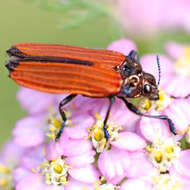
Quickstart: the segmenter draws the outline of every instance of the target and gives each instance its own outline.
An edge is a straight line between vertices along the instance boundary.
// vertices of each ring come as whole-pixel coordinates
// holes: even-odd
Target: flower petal
[[[173,42],[167,42],[165,47],[166,51],[169,55],[171,57],[174,59],[176,59],[180,57],[182,54],[183,56],[184,50],[184,46],[181,44]]]
[[[14,169],[13,174],[13,179],[15,184],[16,184],[20,181],[23,180],[21,179],[28,175],[32,173],[31,172],[25,168],[23,167],[16,167],[18,168]]]
[[[183,190],[189,190],[190,184],[190,178],[189,178],[181,173],[184,171],[181,171],[179,172],[175,169],[177,168],[177,164],[175,167],[171,167],[169,172],[171,177],[171,178],[176,179],[176,180],[183,188]],[[181,168],[177,169],[180,170],[180,169]]]
[[[81,140],[68,138],[64,137],[67,135],[62,135],[59,142],[60,148],[64,150],[64,155],[67,156],[73,156],[82,155],[82,154],[92,150],[92,145],[89,140]]]
[[[16,189],[19,190],[42,190],[47,189],[45,188],[49,186],[47,185],[44,182],[43,184],[42,176],[41,176],[38,174],[31,174],[26,176],[21,180],[20,180],[16,186]],[[51,187],[53,187],[52,185]]]
[[[94,190],[94,189],[93,185],[91,185],[84,183],[78,181],[72,178],[70,179],[69,177],[69,183],[63,188],[66,190],[86,190],[84,189],[90,190]]]
[[[139,130],[142,135],[149,141],[152,142],[156,137],[163,139],[169,138],[171,135],[170,128],[169,130],[168,122],[160,119],[156,119],[152,118],[142,117],[139,122]],[[147,113],[150,115],[162,115],[154,111]]]
[[[130,161],[128,153],[126,151],[120,150],[117,149],[112,147],[112,149],[108,151],[105,151],[101,153],[98,159],[98,166],[101,172],[106,178],[106,179],[111,180],[115,178],[115,177],[124,176],[125,171],[129,168]]]
[[[13,130],[14,141],[21,146],[26,147],[36,146],[40,144],[44,141],[45,137],[45,136],[42,129],[42,125],[41,117],[25,117],[17,122],[14,129]]]
[[[38,146],[27,150],[23,156],[22,157],[20,161],[20,166],[24,167],[29,170],[35,169],[36,168],[41,164],[44,159],[44,151],[43,153],[44,147],[42,146]]]
[[[55,159],[60,156],[64,155],[64,149],[62,148],[61,147],[59,143],[60,142],[51,141],[53,142],[51,142],[47,144],[45,149],[46,151],[45,150],[46,155],[45,156],[47,160],[51,160]]]
[[[146,143],[144,139],[141,138],[141,137],[134,133],[130,132],[120,132],[119,134],[120,136],[118,140],[110,142],[112,143],[109,143],[116,147],[120,149],[128,150],[131,151],[135,151],[139,149],[141,149],[145,147],[146,147]]]
[[[87,165],[83,167],[70,169],[69,172],[69,173],[72,177],[73,178],[79,181],[86,183],[91,184],[98,180],[99,176],[99,174],[95,166],[94,166],[90,164],[88,165]]]
[[[152,190],[152,188],[151,184],[147,182],[142,179],[128,179],[130,180],[126,180],[121,186],[121,190]]]
[[[173,101],[168,108],[164,110],[164,114],[168,116],[172,120],[175,125],[177,132],[181,132],[183,135],[187,128],[190,123],[190,114],[189,109],[190,105],[190,101],[181,99],[175,99],[177,100],[173,100]]]
[[[152,74],[156,79],[157,82],[158,80],[158,69],[156,56],[158,55],[152,55],[148,54],[150,55],[146,55],[141,58],[141,63],[144,71]],[[167,81],[167,85],[168,83],[167,77],[172,74],[173,74],[174,70],[172,62],[165,56],[161,55],[159,55],[159,60],[161,71],[161,75],[162,75],[160,83],[161,83],[161,85],[165,84]]]
[[[145,152],[141,151],[136,151],[138,152],[129,153],[129,156],[131,161],[129,169],[126,172],[126,176],[129,178],[136,178],[141,177],[149,175],[148,174],[153,172],[153,167],[151,163],[148,159]]]
[[[83,139],[88,136],[88,131],[87,129],[92,126],[93,122],[94,124],[94,119],[89,114],[85,116],[84,114],[79,113],[78,116],[73,116],[71,122],[72,122],[72,126],[70,127],[66,127],[64,130],[64,134],[65,132],[67,136],[73,139]],[[81,116],[82,114],[82,118]]]
[[[2,151],[1,149],[0,160],[1,162],[5,162],[5,164],[8,163],[18,163],[20,159],[24,153],[26,149],[23,147],[19,145],[12,140],[9,140],[3,147]]]
[[[55,95],[46,93],[40,92],[26,88],[22,88],[18,91],[17,96],[17,98],[19,101],[24,110],[25,110],[29,113],[33,115],[36,114],[42,113],[43,112],[48,111],[49,107],[54,105],[55,103]]]
[[[163,89],[170,95],[177,97],[182,97],[182,98],[188,95],[190,91],[190,85],[186,85],[190,83],[190,78],[188,77],[180,76],[176,76],[174,77],[173,77],[168,80],[169,84],[169,86],[167,82],[163,87]]]
[[[177,162],[174,166],[176,171],[182,176],[186,177],[190,179],[190,151],[189,149],[187,150],[183,150],[180,155],[180,157]]]
[[[81,155],[77,156],[68,157],[65,159],[67,164],[73,167],[79,167],[84,166],[88,164],[90,164],[94,162],[94,155],[96,154],[95,151],[90,151]]]
[[[122,38],[124,39],[121,39],[117,41],[112,42],[108,47],[107,49],[117,51],[123,53],[124,55],[128,55],[131,50],[136,50],[137,48],[134,42],[130,40],[126,39]]]

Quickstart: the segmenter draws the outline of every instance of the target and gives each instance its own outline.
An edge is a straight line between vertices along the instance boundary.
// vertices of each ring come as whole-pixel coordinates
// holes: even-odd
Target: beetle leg
[[[60,102],[59,107],[59,111],[63,120],[62,126],[61,127],[59,131],[56,136],[56,141],[59,139],[62,133],[65,126],[66,121],[67,119],[65,113],[63,109],[63,105],[64,106],[68,103],[74,98],[78,95],[71,94],[69,95]]]
[[[124,97],[120,97],[118,95],[118,99],[119,98],[122,100],[123,100],[123,101],[130,111],[131,111],[138,115],[151,118],[160,119],[167,120],[170,130],[174,135],[177,135],[177,133],[173,123],[171,119],[164,115],[156,115],[158,116],[153,115],[149,115],[141,113],[133,104],[127,101]]]
[[[108,120],[111,109],[112,106],[115,101],[115,97],[113,96],[111,97],[109,97],[109,106],[107,111],[106,116],[103,123],[104,134],[107,141],[108,141],[109,137],[109,132],[108,134],[106,123],[107,125],[107,120]]]

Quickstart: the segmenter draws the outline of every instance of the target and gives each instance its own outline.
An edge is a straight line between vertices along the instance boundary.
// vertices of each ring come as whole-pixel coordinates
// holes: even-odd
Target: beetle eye
[[[144,90],[145,94],[149,94],[151,91],[151,86],[149,84],[145,84],[144,86]]]
[[[131,68],[127,65],[125,65],[123,69],[126,75],[129,75],[131,72]]]

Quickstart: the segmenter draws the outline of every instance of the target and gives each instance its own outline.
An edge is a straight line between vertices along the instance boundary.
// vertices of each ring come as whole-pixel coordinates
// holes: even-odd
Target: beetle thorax
[[[121,93],[120,95],[130,98],[135,98],[140,96],[141,95],[142,83],[142,77],[140,77],[137,75],[130,75],[132,76],[128,77],[124,80],[123,81],[122,87],[121,89]]]

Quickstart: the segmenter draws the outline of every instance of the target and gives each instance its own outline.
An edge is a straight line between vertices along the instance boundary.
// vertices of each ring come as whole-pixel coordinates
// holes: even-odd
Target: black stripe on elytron
[[[17,48],[13,46],[14,47],[11,47],[8,51],[7,49],[7,54],[14,57],[14,61],[16,57],[17,61],[17,62],[24,61],[28,61],[45,62],[53,62],[60,63],[77,64],[81,65],[92,66],[93,64],[93,62],[88,61],[84,60],[80,60],[71,58],[61,57],[45,56],[31,56],[23,53]]]
[[[29,62],[33,61],[38,62],[50,62],[59,63],[74,64],[81,65],[92,66],[93,64],[92,62],[84,60],[81,60],[69,58],[58,57],[42,56],[27,56],[23,58],[21,58],[17,61],[22,62],[22,61]]]

